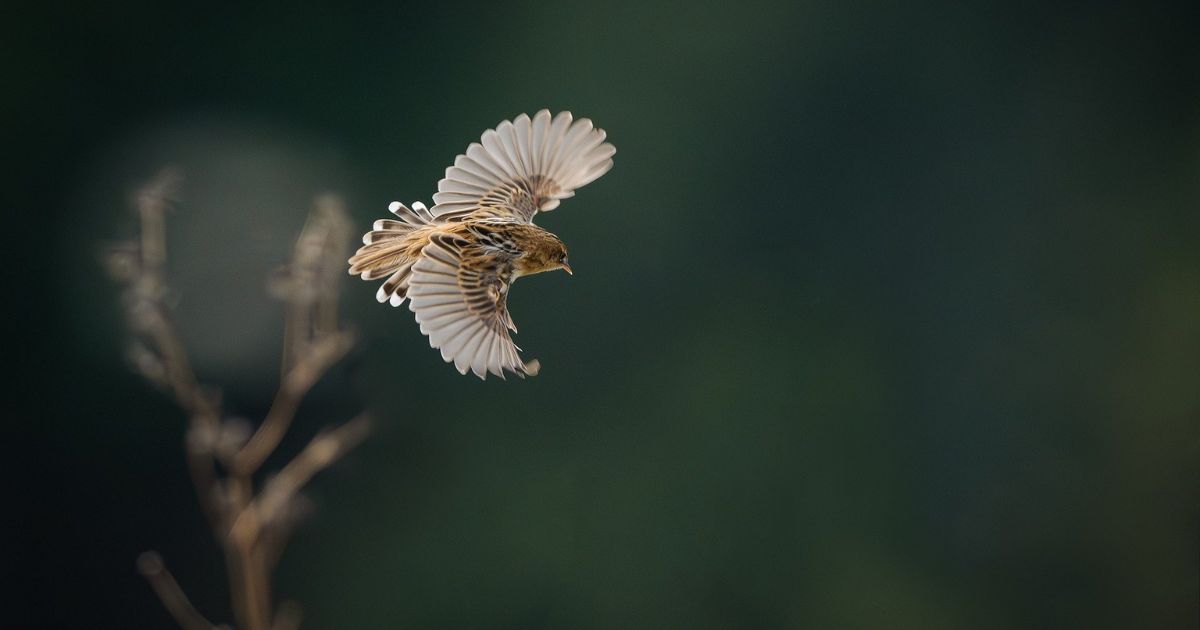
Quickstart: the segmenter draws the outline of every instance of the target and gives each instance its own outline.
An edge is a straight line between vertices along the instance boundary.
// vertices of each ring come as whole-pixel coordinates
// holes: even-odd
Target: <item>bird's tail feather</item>
[[[379,302],[389,302],[394,306],[400,306],[406,299],[411,268],[421,244],[414,243],[413,232],[430,223],[432,218],[423,204],[414,203],[414,208],[410,209],[399,202],[393,202],[389,208],[400,220],[382,219],[375,222],[372,230],[363,236],[363,245],[349,260],[349,274],[361,276],[363,280],[374,280],[387,277],[375,296]]]

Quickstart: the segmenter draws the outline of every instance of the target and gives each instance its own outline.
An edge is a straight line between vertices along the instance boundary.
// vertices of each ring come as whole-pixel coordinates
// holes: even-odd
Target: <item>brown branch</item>
[[[165,221],[165,213],[175,198],[182,179],[180,171],[172,166],[163,169],[136,193],[136,205],[141,223],[142,252],[142,260],[147,270],[161,274],[166,260]]]
[[[319,199],[298,240],[291,263],[284,269],[283,280],[271,290],[285,300],[285,333],[281,385],[263,422],[248,438],[238,422],[223,421],[219,396],[199,384],[172,318],[165,278],[166,252],[165,215],[180,180],[178,173],[167,168],[136,194],[136,203],[141,229],[138,243],[115,249],[106,260],[112,276],[127,286],[123,295],[130,326],[138,337],[130,351],[131,363],[150,381],[166,390],[188,416],[186,456],[198,497],[225,553],[235,614],[243,630],[294,630],[300,623],[299,607],[290,601],[273,610],[270,575],[295,521],[298,492],[318,472],[336,461],[365,438],[368,422],[363,415],[338,428],[321,432],[256,495],[253,476],[287,433],[306,393],[352,348],[354,334],[340,329],[337,322],[337,284],[340,279],[350,227],[340,200],[330,195]],[[157,554],[149,551],[139,558],[138,566],[173,617],[186,630],[215,627],[194,609]],[[227,473],[223,476],[219,464],[224,463]]]
[[[197,611],[186,596],[172,575],[166,568],[158,552],[148,551],[141,554],[137,560],[138,570],[147,580],[167,611],[184,630],[212,630],[217,627]]]
[[[266,566],[271,569],[276,567],[291,536],[298,524],[311,511],[311,506],[302,494],[296,493],[288,503],[259,534],[259,544],[262,549]]]
[[[203,510],[211,526],[218,527],[221,519],[216,501],[216,481],[211,450],[211,436],[215,431],[219,416],[219,404],[204,392],[196,378],[165,298],[167,291],[165,279],[166,251],[165,215],[176,196],[183,177],[178,170],[169,167],[162,170],[134,196],[140,223],[140,250],[138,254],[137,274],[130,280],[126,298],[130,305],[130,317],[135,329],[140,329],[153,349],[152,356],[142,356],[144,365],[141,371],[149,377],[149,361],[156,359],[161,369],[162,379],[180,407],[188,413],[191,427],[188,432],[187,457],[193,483]]]
[[[235,601],[240,621],[248,630],[267,630],[271,616],[271,600],[269,572],[253,540],[244,540],[230,534],[226,547],[226,553],[231,579],[239,588],[234,591],[237,595]]]
[[[257,536],[263,524],[272,523],[300,490],[316,473],[334,463],[363,440],[369,431],[370,420],[365,413],[340,426],[323,431],[313,438],[305,448],[271,479],[267,483],[257,499],[240,514],[231,529],[233,538]]]
[[[344,276],[345,258],[345,245],[350,238],[352,227],[346,215],[344,205],[335,195],[324,195],[318,198],[295,246],[291,262],[274,280],[271,291],[285,301],[285,331],[281,373],[285,375],[290,371],[306,345],[321,337],[338,332],[338,285]]]
[[[354,343],[353,334],[339,329],[337,322],[337,283],[343,275],[345,243],[351,231],[342,202],[332,194],[319,197],[295,246],[292,260],[272,285],[271,291],[285,300],[285,327],[283,348],[281,385],[267,417],[247,443],[229,462],[232,472],[242,475],[253,475],[278,445],[293,421],[301,400],[330,367],[344,357]]]
[[[321,432],[265,486],[258,496],[242,509],[230,528],[228,538],[237,552],[237,581],[243,585],[245,596],[241,602],[248,627],[265,627],[270,608],[269,581],[265,576],[275,562],[282,542],[275,543],[267,533],[282,534],[276,527],[283,518],[285,508],[292,502],[299,491],[316,473],[332,464],[364,439],[370,425],[365,414],[337,428]]]
[[[317,295],[312,324],[315,336],[332,333],[338,330],[338,289],[340,282],[345,276],[346,259],[344,249],[345,243],[351,238],[353,226],[348,219],[343,202],[335,195],[326,194],[317,199],[313,215],[320,220],[322,230],[320,265],[316,270],[317,281],[321,289]]]
[[[141,224],[139,257],[140,273],[132,284],[130,300],[134,303],[131,308],[135,326],[144,328],[145,336],[153,345],[161,359],[172,391],[178,403],[187,411],[207,417],[209,409],[191,367],[183,344],[170,315],[170,309],[166,302],[165,264],[167,248],[165,226],[165,214],[176,196],[182,177],[178,170],[170,167],[161,171],[136,193],[136,206]]]
[[[291,425],[302,399],[316,382],[351,349],[354,342],[353,333],[343,332],[324,336],[311,345],[284,378],[268,413],[262,424],[245,445],[232,459],[229,465],[234,474],[243,475],[253,474],[276,447]]]
[[[206,426],[215,423],[215,410],[204,395],[192,369],[179,334],[165,306],[158,303],[155,323],[148,331],[148,336],[163,361],[169,386],[178,404],[194,418]]]

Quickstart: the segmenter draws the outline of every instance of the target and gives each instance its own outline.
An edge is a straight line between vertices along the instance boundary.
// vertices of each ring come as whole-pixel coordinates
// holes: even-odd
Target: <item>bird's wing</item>
[[[611,168],[615,148],[605,141],[605,131],[594,128],[589,118],[574,120],[570,112],[561,112],[552,118],[548,110],[543,109],[530,118],[526,113],[484,132],[480,142],[471,144],[446,171],[433,198],[435,205],[431,210],[433,216],[450,221],[456,216],[480,210],[495,216],[510,216],[529,223],[538,211],[550,211],[557,207],[561,200],[572,196],[575,190],[598,178]]]
[[[432,347],[440,349],[443,359],[454,364],[461,374],[471,371],[482,379],[489,373],[504,377],[505,369],[520,375],[535,375],[540,367],[536,360],[526,364],[518,355],[518,348],[511,339],[509,329],[515,330],[506,307],[510,278],[505,258],[490,253],[462,238],[446,233],[434,234],[412,269],[407,296],[422,333],[428,336]]]

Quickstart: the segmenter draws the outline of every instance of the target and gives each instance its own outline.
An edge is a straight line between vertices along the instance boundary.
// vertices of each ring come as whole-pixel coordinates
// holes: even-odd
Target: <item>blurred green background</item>
[[[485,127],[543,106],[593,118],[618,148],[615,169],[539,222],[568,242],[575,272],[522,280],[510,302],[526,357],[542,360],[543,374],[527,381],[462,378],[426,345],[409,312],[375,304],[373,286],[348,277],[343,293],[347,319],[362,333],[362,345],[312,394],[282,455],[294,453],[315,430],[368,407],[378,420],[370,440],[309,488],[313,509],[278,569],[277,594],[302,602],[309,628],[1195,628],[1200,621],[1200,251],[1200,57],[1197,3],[583,2],[191,6],[166,3],[13,7],[4,27],[9,214],[13,375],[17,514],[6,565],[23,586],[6,619],[19,627],[168,628],[172,622],[133,568],[138,552],[157,548],[203,612],[229,620],[223,564],[197,509],[182,458],[183,419],[171,404],[127,369],[118,294],[96,262],[104,243],[133,234],[128,193],[166,162],[181,165],[189,179],[169,226],[178,311],[203,380],[222,386],[230,413],[259,419],[275,388],[280,309],[264,293],[266,275],[287,256],[315,194],[339,191],[363,231],[393,199],[428,202],[442,171]]]

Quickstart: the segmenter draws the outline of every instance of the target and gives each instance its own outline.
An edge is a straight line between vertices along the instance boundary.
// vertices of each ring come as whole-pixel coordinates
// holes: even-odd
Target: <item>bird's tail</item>
[[[363,236],[363,245],[349,260],[349,273],[369,281],[387,277],[375,296],[380,303],[389,302],[393,306],[400,306],[406,299],[411,268],[424,244],[417,231],[433,222],[433,218],[423,204],[414,202],[412,210],[399,202],[393,202],[388,209],[400,219],[381,219],[375,222],[372,230]]]

